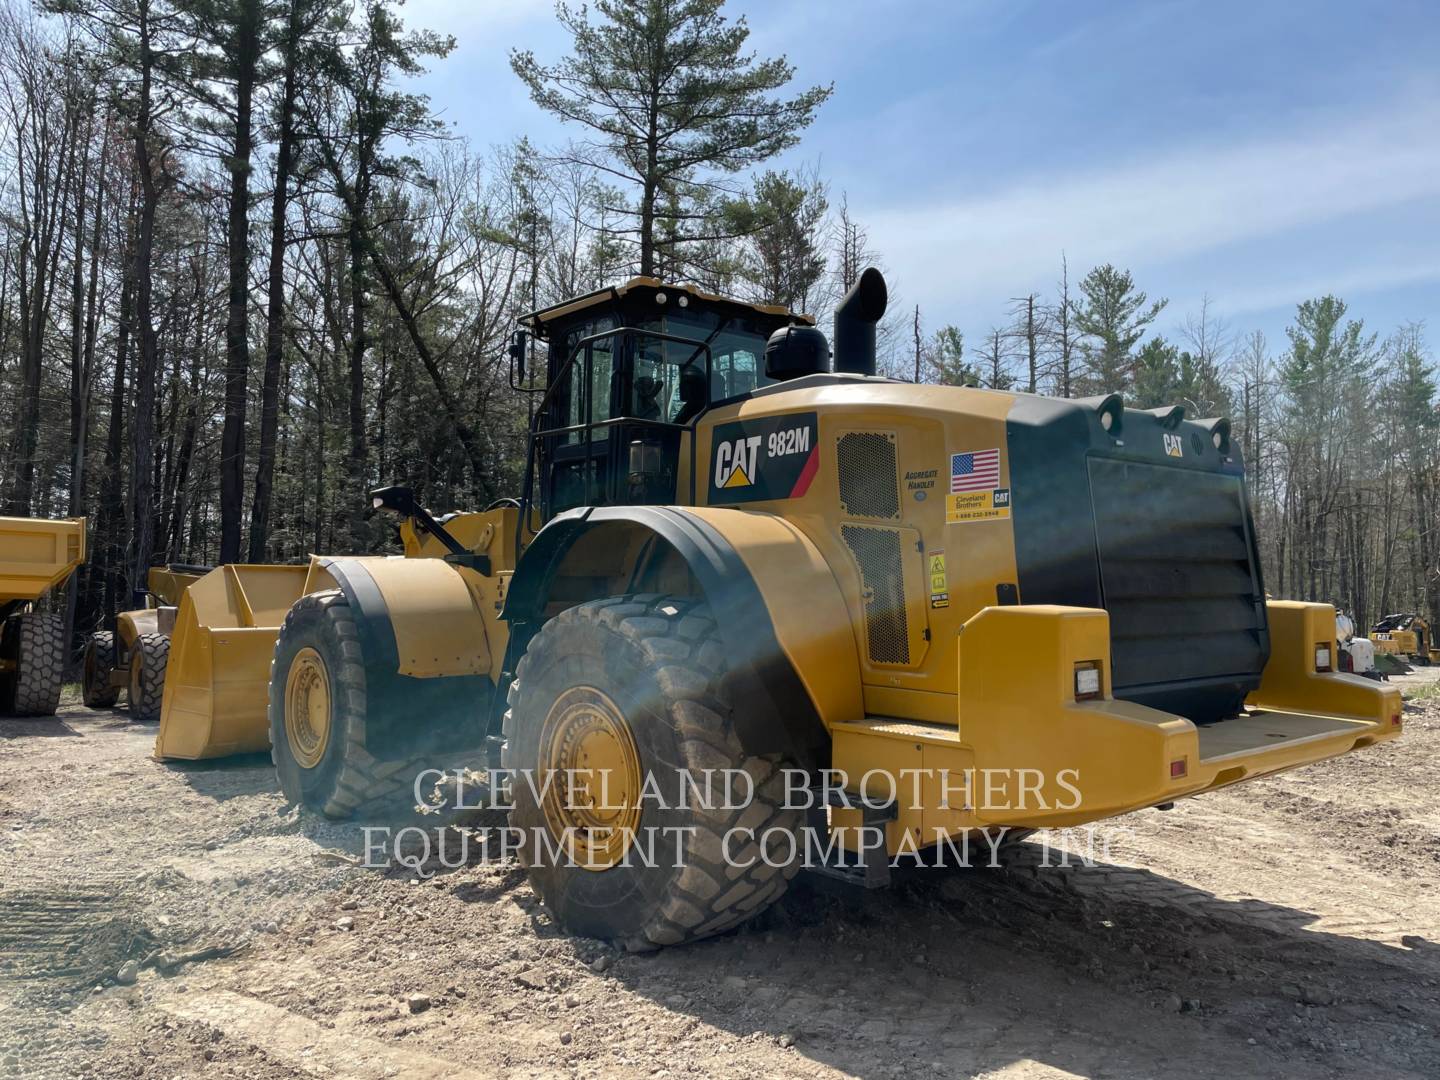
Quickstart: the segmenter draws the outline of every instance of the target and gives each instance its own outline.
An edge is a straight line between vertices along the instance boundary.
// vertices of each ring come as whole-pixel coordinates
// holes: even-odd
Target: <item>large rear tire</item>
[[[161,634],[140,634],[130,650],[129,706],[132,721],[153,722],[160,720],[170,644],[169,636]]]
[[[115,634],[110,631],[99,631],[89,635],[84,652],[82,698],[85,706],[95,708],[112,708],[118,700],[120,689],[111,683],[115,667]]]
[[[0,710],[18,716],[52,716],[57,711],[61,692],[66,651],[63,619],[60,615],[28,612],[7,618],[3,629],[5,644],[0,654],[12,659],[15,667],[4,680],[0,695]]]
[[[367,664],[354,615],[345,596],[337,589],[305,595],[289,609],[278,637],[271,672],[268,712],[273,759],[284,795],[291,802],[338,820],[392,821],[411,818],[415,811],[415,781],[424,764],[419,757],[380,762],[365,749],[365,737],[368,715]]]
[[[787,807],[782,759],[745,754],[736,733],[726,683],[725,651],[709,608],[694,599],[646,595],[605,599],[573,607],[550,620],[530,643],[510,690],[502,761],[511,774],[511,826],[521,831],[520,856],[538,893],[566,929],[642,951],[704,938],[735,926],[776,901],[798,869],[803,810]],[[682,775],[689,773],[691,791],[712,797],[681,798]]]

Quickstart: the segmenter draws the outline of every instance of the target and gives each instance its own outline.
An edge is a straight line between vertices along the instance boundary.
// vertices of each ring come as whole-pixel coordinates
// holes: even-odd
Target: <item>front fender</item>
[[[305,591],[336,587],[344,593],[354,615],[365,662],[367,705],[366,750],[383,761],[412,755],[419,744],[436,751],[477,747],[483,742],[493,690],[487,627],[460,569],[442,560],[373,557],[314,558]]]

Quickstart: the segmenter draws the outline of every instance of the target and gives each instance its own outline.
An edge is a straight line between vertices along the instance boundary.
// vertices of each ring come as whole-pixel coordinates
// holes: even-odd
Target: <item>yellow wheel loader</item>
[[[147,577],[146,607],[117,614],[115,631],[94,631],[87,640],[84,654],[82,692],[85,705],[97,708],[113,707],[125,690],[132,720],[151,722],[159,719],[175,616],[184,590],[213,568],[181,564],[150,568]]]
[[[1394,738],[1402,730],[1399,692],[1336,670],[1335,612],[1327,605],[1266,601],[1239,451],[1224,419],[1188,419],[1180,407],[1132,410],[1115,394],[1081,400],[897,382],[876,376],[875,328],[887,305],[884,278],[869,269],[836,309],[833,347],[807,317],[641,278],[525,316],[511,352],[512,384],[524,390],[531,341],[544,357],[520,499],[437,521],[402,487],[373,492],[376,505],[401,513],[407,558],[317,558],[277,637],[268,703],[271,749],[286,796],[331,816],[379,820],[414,803],[418,777],[477,753],[499,772],[489,796],[508,807],[519,854],[544,902],[570,930],[647,949],[730,928],[776,900],[799,865],[882,884],[892,859],[1000,831],[1072,826],[1159,805]]]
[[[63,616],[35,611],[33,606],[48,593],[63,586],[85,558],[85,519],[51,520],[0,517],[0,714],[27,716],[51,716],[58,707],[68,651]]]
[[[1422,666],[1440,662],[1440,650],[1435,647],[1428,622],[1420,615],[1413,613],[1401,613],[1387,616],[1377,622],[1372,629],[1370,638],[1377,654],[1407,659]]]

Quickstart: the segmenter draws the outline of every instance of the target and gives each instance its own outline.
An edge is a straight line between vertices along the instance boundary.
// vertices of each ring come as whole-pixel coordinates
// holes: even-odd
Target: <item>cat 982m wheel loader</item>
[[[330,815],[376,818],[413,802],[417,772],[477,752],[509,773],[510,823],[538,891],[567,928],[643,949],[702,937],[738,923],[778,897],[818,828],[826,862],[851,851],[870,878],[884,876],[863,826],[881,835],[881,858],[987,830],[1072,826],[1164,803],[1392,739],[1402,730],[1399,692],[1336,670],[1335,612],[1326,605],[1266,601],[1239,451],[1224,419],[1187,419],[1181,407],[1129,410],[1117,394],[1081,400],[897,382],[875,376],[875,327],[886,306],[884,278],[867,270],[836,311],[833,350],[809,318],[641,278],[525,316],[511,358],[524,389],[528,338],[545,357],[521,498],[437,522],[401,487],[374,492],[375,504],[402,513],[408,558],[318,558],[277,636],[268,705],[273,754],[286,795]]]

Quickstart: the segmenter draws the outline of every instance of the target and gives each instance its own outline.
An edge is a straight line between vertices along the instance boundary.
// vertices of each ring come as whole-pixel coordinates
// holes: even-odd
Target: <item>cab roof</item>
[[[622,284],[606,287],[521,316],[518,322],[538,337],[545,338],[548,323],[594,308],[617,303],[627,298],[653,299],[656,294],[664,292],[670,304],[682,295],[707,308],[725,310],[732,314],[743,313],[757,314],[772,320],[783,320],[812,326],[815,321],[812,316],[796,313],[781,305],[748,303],[704,291],[692,285],[665,284],[656,278],[637,276]]]

